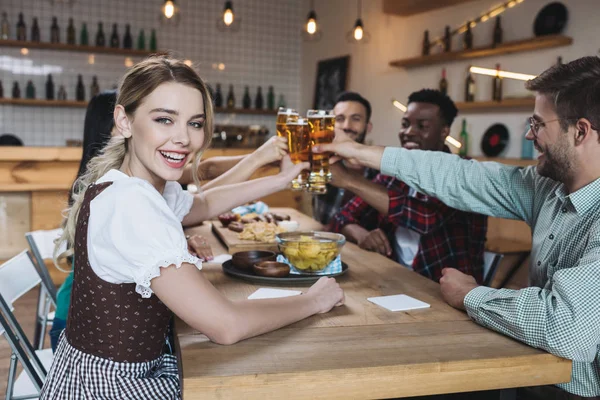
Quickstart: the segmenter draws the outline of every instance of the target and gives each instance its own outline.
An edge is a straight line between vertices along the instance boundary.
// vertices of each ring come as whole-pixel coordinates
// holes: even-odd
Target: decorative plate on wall
[[[559,34],[564,30],[568,19],[568,10],[561,2],[553,2],[542,8],[536,17],[534,24],[534,32],[535,36]]]
[[[491,126],[487,129],[482,138],[481,145],[482,152],[489,157],[496,157],[505,150],[509,141],[509,133],[507,127],[504,125],[499,123]]]

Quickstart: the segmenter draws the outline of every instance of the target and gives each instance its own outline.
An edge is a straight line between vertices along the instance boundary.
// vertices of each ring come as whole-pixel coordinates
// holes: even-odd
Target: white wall
[[[492,68],[498,61],[504,70],[533,74],[538,74],[556,62],[557,56],[561,55],[566,62],[582,56],[598,54],[600,27],[597,20],[600,4],[599,0],[563,0],[569,11],[569,20],[564,33],[574,39],[572,46],[465,61],[408,69],[400,69],[388,66],[391,60],[414,57],[420,54],[424,29],[429,29],[431,38],[442,35],[445,24],[455,27],[479,15],[500,2],[499,0],[480,0],[409,17],[400,17],[383,14],[382,0],[363,1],[363,18],[365,29],[371,33],[370,43],[363,45],[353,45],[346,42],[345,35],[352,27],[356,18],[356,2],[349,0],[324,0],[316,3],[316,12],[324,35],[320,42],[303,42],[302,75],[302,110],[310,108],[312,103],[317,62],[322,59],[351,54],[350,74],[348,90],[358,91],[372,103],[374,128],[371,138],[375,144],[398,145],[397,134],[402,114],[391,105],[391,97],[396,98],[405,104],[409,93],[425,87],[437,88],[442,66],[447,68],[450,96],[457,101],[462,101],[464,96],[464,81],[469,64]],[[452,128],[453,135],[459,136],[461,118],[466,118],[471,136],[471,156],[481,155],[480,143],[484,130],[497,121],[506,124],[510,133],[509,147],[501,156],[519,159],[521,152],[521,138],[525,128],[525,120],[533,111],[520,112],[479,114],[460,113]],[[527,0],[502,14],[505,42],[533,37],[533,22],[538,11],[551,0]],[[473,30],[475,47],[491,42],[493,21],[477,25]],[[491,77],[477,76],[477,100],[491,100]],[[522,82],[504,79],[504,97],[528,95]],[[459,48],[462,38],[454,37],[453,48]],[[304,13],[308,13],[309,3],[305,2]]]
[[[38,17],[42,41],[48,41],[52,16],[57,16],[62,41],[66,42],[66,31],[69,16],[74,18],[78,42],[82,22],[87,22],[90,45],[95,43],[97,23],[102,20],[106,40],[109,44],[113,23],[117,23],[122,44],[126,23],[131,24],[134,48],[140,28],[144,30],[148,47],[151,28],[157,29],[158,50],[173,50],[178,57],[190,59],[196,64],[202,77],[212,84],[220,82],[226,98],[229,83],[233,84],[237,105],[241,107],[244,86],[248,84],[253,100],[258,86],[262,87],[266,107],[267,86],[273,85],[277,95],[284,93],[288,105],[298,107],[300,102],[301,18],[303,0],[246,0],[233,2],[236,15],[241,21],[240,32],[224,33],[217,29],[217,21],[223,10],[224,0],[180,0],[176,1],[182,12],[179,26],[164,26],[159,23],[160,0],[76,0],[71,7],[60,0],[1,0],[0,12],[7,11],[10,24],[11,35],[15,35],[18,12],[23,12],[29,38],[33,17]],[[31,79],[36,87],[37,98],[44,98],[46,76],[50,68],[58,72],[53,72],[56,93],[60,84],[66,85],[68,99],[74,100],[77,75],[82,73],[88,99],[93,75],[97,75],[101,90],[112,88],[126,70],[123,55],[95,54],[95,64],[89,65],[87,53],[30,49],[29,55],[23,56],[18,48],[4,48],[0,43],[0,79],[3,84],[5,97],[11,97],[13,81],[18,81],[24,99],[26,82]],[[23,139],[26,145],[64,146],[67,139],[82,139],[84,108],[55,108],[0,105],[0,133],[14,133]],[[267,126],[271,132],[275,132],[275,118],[271,116],[253,116],[219,114],[215,122],[236,125],[257,124]],[[220,62],[225,65],[224,71],[216,68]],[[32,63],[33,68],[26,70],[25,63]],[[135,62],[141,59],[132,57]]]

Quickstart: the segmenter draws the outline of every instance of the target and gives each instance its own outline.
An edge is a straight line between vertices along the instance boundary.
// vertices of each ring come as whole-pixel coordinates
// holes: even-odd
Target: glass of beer
[[[282,137],[286,137],[289,135],[286,131],[286,123],[288,119],[297,120],[299,116],[298,112],[296,110],[289,108],[279,107],[278,111],[276,123],[276,131],[278,136]]]
[[[332,143],[335,135],[334,129],[335,121],[335,116],[332,110],[308,110],[307,115],[311,144],[312,146],[320,144]],[[311,151],[311,170],[309,176],[309,191],[315,194],[322,194],[326,193],[326,185],[331,179],[331,173],[329,170],[329,153],[325,153],[313,154]]]
[[[286,128],[289,134],[288,137],[288,151],[292,162],[296,164],[302,162],[310,162],[311,142],[307,119],[305,118],[294,118],[293,116],[286,121]],[[292,190],[300,191],[308,188],[309,171],[302,171],[299,176],[292,181]]]

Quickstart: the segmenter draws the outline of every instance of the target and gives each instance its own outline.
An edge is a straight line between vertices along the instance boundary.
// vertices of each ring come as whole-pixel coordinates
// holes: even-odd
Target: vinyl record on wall
[[[534,32],[535,36],[559,34],[564,30],[568,19],[568,10],[561,2],[553,2],[542,8],[536,17],[534,24]]]
[[[504,125],[499,123],[491,126],[487,129],[482,138],[481,145],[482,152],[489,157],[495,157],[504,151],[508,144],[509,140],[509,133],[507,127]]]

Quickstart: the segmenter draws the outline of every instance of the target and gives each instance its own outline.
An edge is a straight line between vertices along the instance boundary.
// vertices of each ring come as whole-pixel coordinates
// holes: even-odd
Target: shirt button
[[[567,208],[565,207],[563,207],[561,211],[563,212],[561,213],[566,213],[567,212]]]
[[[552,234],[550,234],[549,237],[550,240],[553,240],[554,239],[554,235]]]
[[[538,261],[537,264],[537,266],[541,266],[541,261]]]

